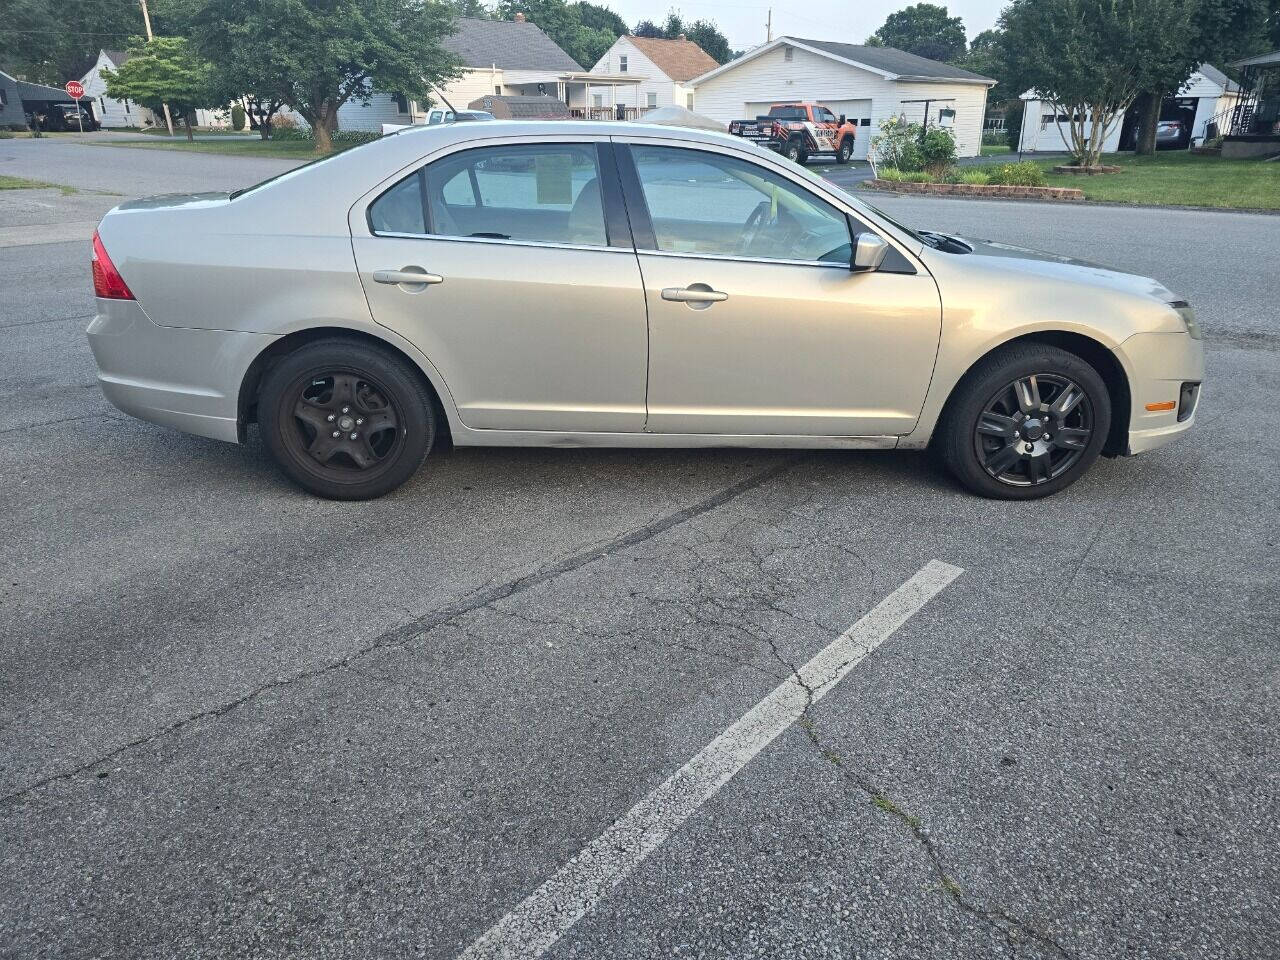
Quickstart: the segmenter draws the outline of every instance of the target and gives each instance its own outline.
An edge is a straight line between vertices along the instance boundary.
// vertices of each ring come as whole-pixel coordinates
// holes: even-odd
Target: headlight
[[[1170,305],[1181,318],[1189,335],[1194,339],[1202,340],[1202,332],[1196,319],[1194,311],[1186,301],[1174,301]]]

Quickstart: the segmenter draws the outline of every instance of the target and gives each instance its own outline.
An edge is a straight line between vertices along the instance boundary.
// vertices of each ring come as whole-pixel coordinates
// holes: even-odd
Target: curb
[[[877,179],[862,181],[867,188],[903,193],[910,193],[931,195],[987,197],[1063,201],[1084,201],[1083,191],[1076,188],[965,184],[900,182]]]

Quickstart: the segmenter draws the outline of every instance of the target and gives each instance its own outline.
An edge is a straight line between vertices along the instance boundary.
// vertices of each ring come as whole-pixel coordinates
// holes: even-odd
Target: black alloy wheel
[[[1072,468],[1086,452],[1093,432],[1093,410],[1088,395],[1077,383],[1061,375],[1046,373],[1022,377],[1003,387],[992,396],[978,418],[973,435],[976,454],[986,472],[1000,482],[1016,486],[1033,486],[1053,480]]]
[[[327,340],[307,345],[283,358],[265,377],[259,399],[259,416],[266,445],[283,471],[297,483],[315,494],[336,499],[365,499],[380,496],[401,485],[420,465],[435,435],[433,403],[418,374],[390,352],[355,341]]]
[[[1077,481],[1099,455],[1111,428],[1111,397],[1100,374],[1082,357],[1048,344],[1022,343],[999,349],[978,363],[956,387],[935,432],[935,448],[953,475],[974,493],[998,499],[1031,499],[1051,495]]]

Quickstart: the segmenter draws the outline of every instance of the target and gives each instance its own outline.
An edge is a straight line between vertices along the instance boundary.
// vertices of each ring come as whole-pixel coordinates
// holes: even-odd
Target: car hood
[[[1081,283],[1095,287],[1155,298],[1167,303],[1179,299],[1174,293],[1154,279],[1120,271],[1092,262],[994,241],[959,237],[974,251],[968,256],[982,258],[988,267],[1058,280]]]

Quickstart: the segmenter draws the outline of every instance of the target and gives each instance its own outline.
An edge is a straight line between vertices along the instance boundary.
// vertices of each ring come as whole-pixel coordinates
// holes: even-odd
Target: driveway
[[[1067,493],[1039,503],[996,503],[967,496],[919,455],[838,452],[458,450],[435,457],[414,481],[377,503],[329,503],[304,496],[275,474],[255,433],[244,448],[193,438],[121,416],[101,399],[83,332],[93,307],[83,240],[0,249],[0,450],[7,506],[0,514],[0,943],[14,956],[493,957],[970,957],[1263,957],[1280,936],[1276,602],[1280,453],[1265,431],[1267,401],[1280,387],[1280,327],[1269,270],[1238,251],[1276,248],[1275,217],[886,197],[873,199],[903,221],[1045,248],[1156,276],[1189,297],[1208,331],[1209,375],[1196,430],[1182,442],[1141,458],[1103,462]],[[135,152],[173,162],[160,179],[224,189],[265,175],[244,159]],[[69,143],[63,167],[20,173],[59,181],[94,149]],[[97,181],[118,190],[140,174],[126,169]]]

